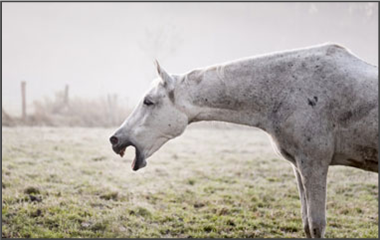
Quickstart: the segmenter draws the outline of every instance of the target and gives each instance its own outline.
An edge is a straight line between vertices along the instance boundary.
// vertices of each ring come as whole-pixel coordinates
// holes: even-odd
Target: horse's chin
[[[136,171],[146,166],[147,164],[146,159],[144,155],[139,149],[139,148],[135,146],[135,157],[133,161],[131,166],[133,171]]]

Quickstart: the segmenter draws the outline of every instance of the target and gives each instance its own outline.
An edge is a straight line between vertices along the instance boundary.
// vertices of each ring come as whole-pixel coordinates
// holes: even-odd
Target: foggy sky
[[[54,92],[64,89],[65,84],[70,84],[70,95],[94,98],[117,93],[123,104],[134,105],[148,88],[155,74],[153,61],[156,57],[168,72],[177,73],[186,72],[192,69],[263,53],[303,47],[328,42],[337,42],[348,48],[361,58],[377,66],[378,60],[378,8],[376,3],[2,3],[2,99],[4,108],[12,113],[18,113],[20,106],[20,81],[27,81],[27,100],[30,105],[34,99],[41,99],[45,96],[54,96]]]

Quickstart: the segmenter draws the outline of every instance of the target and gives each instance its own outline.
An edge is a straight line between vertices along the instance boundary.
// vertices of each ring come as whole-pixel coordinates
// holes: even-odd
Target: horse
[[[303,227],[307,237],[320,238],[324,236],[326,224],[326,183],[328,168],[332,165],[349,166],[378,173],[378,67],[365,62],[341,45],[332,43],[328,43],[300,49],[296,49],[250,57],[202,68],[195,69],[184,74],[169,74],[156,62],[158,76],[153,82],[151,87],[128,117],[110,138],[114,152],[123,156],[125,149],[129,146],[135,147],[135,157],[131,167],[135,171],[147,165],[146,159],[159,149],[167,141],[181,135],[190,123],[202,121],[221,121],[251,126],[262,129],[269,134],[277,153],[287,160],[291,162],[297,182],[301,204],[301,211]]]

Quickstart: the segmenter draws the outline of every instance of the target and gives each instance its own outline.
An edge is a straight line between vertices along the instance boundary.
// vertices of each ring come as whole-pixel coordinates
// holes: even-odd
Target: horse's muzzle
[[[135,157],[132,163],[132,169],[135,171],[146,166],[147,164],[144,154],[142,152],[139,147],[138,147],[130,141],[125,141],[121,142],[120,139],[113,135],[110,139],[111,145],[112,143],[112,148],[114,152],[122,157],[124,156],[125,151],[127,147],[132,146],[135,148]]]

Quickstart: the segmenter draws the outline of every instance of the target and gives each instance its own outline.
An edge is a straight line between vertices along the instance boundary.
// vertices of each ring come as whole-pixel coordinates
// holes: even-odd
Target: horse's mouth
[[[143,153],[141,151],[137,146],[131,143],[129,143],[124,146],[118,148],[114,147],[113,150],[116,151],[114,152],[122,157],[123,157],[128,146],[131,146],[135,147],[135,157],[131,164],[132,170],[136,171],[146,166],[147,164],[146,160]]]
[[[122,157],[123,157],[125,153],[126,147],[122,149],[121,149],[118,154]]]

